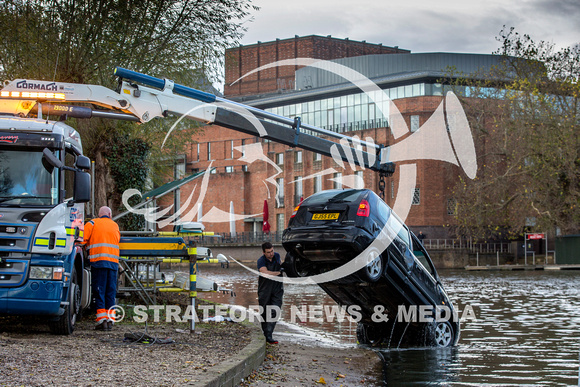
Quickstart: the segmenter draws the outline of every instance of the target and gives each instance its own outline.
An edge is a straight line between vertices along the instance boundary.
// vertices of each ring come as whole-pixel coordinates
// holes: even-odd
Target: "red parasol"
[[[265,233],[269,233],[270,231],[270,224],[268,220],[269,216],[269,213],[268,204],[267,200],[264,200],[263,215],[263,232]]]

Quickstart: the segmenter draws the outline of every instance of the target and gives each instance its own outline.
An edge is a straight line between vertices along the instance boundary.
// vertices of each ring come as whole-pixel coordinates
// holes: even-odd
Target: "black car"
[[[303,277],[326,273],[358,260],[359,264],[355,269],[319,284],[338,304],[347,307],[357,306],[361,316],[356,335],[360,343],[394,346],[411,346],[422,345],[451,346],[457,343],[459,336],[459,326],[453,306],[443,288],[434,266],[427,252],[417,238],[379,196],[367,189],[325,190],[308,197],[294,210],[287,229],[283,232],[282,244],[287,252],[284,264],[285,269],[289,277]]]

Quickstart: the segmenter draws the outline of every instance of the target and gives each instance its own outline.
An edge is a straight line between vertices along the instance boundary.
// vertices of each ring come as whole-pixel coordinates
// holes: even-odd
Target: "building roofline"
[[[348,38],[337,38],[330,35],[324,36],[312,34],[313,35],[309,35],[303,36],[296,35],[292,38],[286,38],[282,39],[278,38],[275,40],[267,41],[265,42],[259,41],[255,43],[244,45],[241,44],[227,48],[226,51],[241,48],[254,47],[273,44],[281,42],[285,42],[295,40],[306,40],[311,39],[330,40],[338,42],[347,42],[351,43],[367,45],[371,47],[382,47],[386,49],[393,50],[397,50],[402,52],[400,53],[410,53],[411,50],[399,48],[399,46],[386,46],[381,43],[370,43],[365,40],[362,41],[352,40]]]
[[[323,85],[309,89],[289,90],[242,96],[231,96],[232,100],[263,108],[279,105],[280,103],[303,102],[316,99],[322,96],[338,96],[351,93],[360,88],[338,76],[335,83]],[[369,76],[369,79],[382,88],[395,87],[419,82],[434,83],[442,79],[448,79],[469,78],[475,80],[481,80],[480,74],[459,72],[451,75],[447,68],[437,69],[427,63],[424,69],[414,64],[409,71],[400,71],[406,66],[398,67],[399,72]],[[503,58],[498,56],[485,54],[437,52],[399,54],[394,57],[390,54],[374,54],[349,58],[336,59],[331,61],[344,65],[355,65],[354,70],[365,72],[354,64],[377,59],[390,61],[395,59],[406,65],[408,60],[404,57],[409,58],[413,57],[421,60],[427,58],[446,57],[450,64],[467,62],[484,67],[499,63]],[[297,74],[306,71],[323,71],[315,68],[311,70],[308,66],[297,70]],[[463,70],[473,70],[474,68],[467,67]]]
[[[284,102],[302,102],[316,99],[321,96],[327,97],[344,95],[359,89],[355,84],[345,82],[340,84],[305,90],[289,90],[281,93],[275,92],[256,95],[235,96],[230,98],[233,101],[240,102],[252,106],[257,106],[266,108],[272,106],[277,106]],[[389,86],[393,87],[400,86],[411,83],[416,83],[419,81],[434,82],[438,79],[444,78],[446,74],[443,72],[435,72],[421,71],[410,73],[404,73],[370,79],[379,86]]]

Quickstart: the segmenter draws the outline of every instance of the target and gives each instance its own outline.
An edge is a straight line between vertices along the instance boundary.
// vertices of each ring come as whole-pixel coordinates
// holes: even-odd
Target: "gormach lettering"
[[[55,82],[49,83],[35,83],[27,82],[26,80],[22,80],[22,81],[16,83],[16,87],[20,89],[34,90],[51,91],[57,91],[57,85]]]

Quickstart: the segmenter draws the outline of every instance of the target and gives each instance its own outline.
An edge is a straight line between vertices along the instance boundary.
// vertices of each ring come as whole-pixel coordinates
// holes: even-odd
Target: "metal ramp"
[[[117,288],[118,292],[134,293],[142,300],[145,305],[153,305],[156,301],[156,294],[163,289],[171,288],[160,282],[161,278],[158,277],[160,263],[167,263],[186,262],[190,264],[190,271],[196,272],[197,256],[197,248],[193,242],[186,244],[182,237],[146,237],[122,236],[120,242],[120,261],[121,273],[124,277],[124,283]],[[190,277],[191,284],[189,291],[192,298],[197,297],[196,286],[196,277]],[[179,291],[186,291],[179,287]]]

